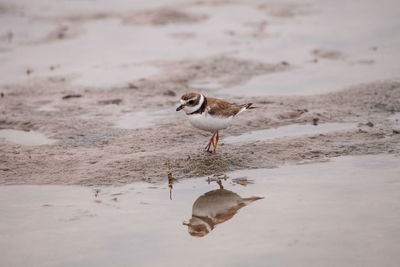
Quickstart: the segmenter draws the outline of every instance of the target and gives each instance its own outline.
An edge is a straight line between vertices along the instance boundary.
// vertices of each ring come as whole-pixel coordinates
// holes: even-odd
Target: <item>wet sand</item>
[[[208,133],[194,129],[187,121],[183,114],[175,114],[176,96],[163,96],[164,88],[156,87],[151,91],[141,86],[132,94],[130,88],[116,88],[112,90],[86,90],[81,98],[61,99],[69,90],[58,92],[42,91],[44,87],[38,80],[34,86],[15,87],[2,100],[3,118],[2,127],[7,129],[32,130],[42,133],[58,142],[49,145],[27,146],[5,142],[1,143],[2,157],[0,165],[2,173],[0,183],[5,184],[47,184],[120,185],[142,180],[152,182],[166,179],[168,161],[170,160],[174,175],[178,178],[186,178],[207,175],[241,169],[276,167],[283,164],[325,159],[338,156],[386,153],[399,154],[400,146],[399,121],[396,117],[396,112],[400,111],[400,84],[385,82],[369,84],[331,94],[302,97],[260,97],[237,100],[243,102],[254,102],[258,108],[240,116],[228,130],[221,132],[221,143],[215,155],[207,153],[203,149],[209,137]],[[307,124],[312,125],[315,120],[317,124],[313,134],[296,136],[268,138],[223,144],[226,138],[264,129],[271,129],[282,126]],[[353,123],[356,127],[346,130],[334,129],[330,132],[318,133],[318,127],[332,123]],[[99,101],[116,98],[123,99],[120,105],[102,105]],[[124,118],[135,117],[135,112],[141,112],[136,118],[143,120],[136,125],[129,120],[124,124]],[[43,81],[48,86],[57,91],[64,86]],[[57,110],[44,111],[37,109],[46,105]],[[164,112],[155,114],[151,107],[156,107]],[[35,96],[27,100],[27,95]],[[140,110],[150,110],[147,114]],[[132,108],[132,103],[138,104]]]

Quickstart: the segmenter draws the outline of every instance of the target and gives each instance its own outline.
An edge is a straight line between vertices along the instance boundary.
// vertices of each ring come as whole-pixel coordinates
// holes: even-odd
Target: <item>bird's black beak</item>
[[[184,105],[179,105],[181,106],[177,107],[176,111],[181,111],[179,110],[184,109]]]

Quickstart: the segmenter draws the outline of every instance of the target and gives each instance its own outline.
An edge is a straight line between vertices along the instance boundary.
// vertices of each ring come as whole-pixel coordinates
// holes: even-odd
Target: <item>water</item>
[[[51,139],[40,133],[35,131],[26,131],[7,129],[3,129],[5,130],[0,130],[0,140],[3,139],[8,142],[9,142],[21,145],[32,146],[36,146],[50,144],[54,143],[56,140]]]
[[[260,130],[254,131],[237,136],[231,136],[223,139],[224,143],[248,142],[252,142],[262,140],[267,140],[277,138],[289,137],[305,135],[309,135],[322,134],[331,132],[352,130],[356,129],[356,124],[352,123],[324,123],[316,126],[309,124],[294,124],[271,129]]]
[[[0,186],[0,265],[5,266],[130,266],[189,266],[244,266],[396,266],[400,260],[397,243],[400,235],[400,192],[400,159],[386,154],[376,156],[342,157],[326,163],[286,166],[274,169],[245,170],[228,173],[229,179],[221,181],[226,191],[218,194],[219,186],[214,182],[208,183],[206,177],[181,180],[173,184],[171,195],[167,183],[158,184],[136,183],[121,187],[33,186]],[[195,223],[190,220],[198,215],[209,218],[208,222],[218,222],[211,231],[201,237],[189,234],[187,223]],[[253,181],[245,186],[238,185],[233,179],[245,177]],[[241,198],[264,197],[246,205],[240,204]]]

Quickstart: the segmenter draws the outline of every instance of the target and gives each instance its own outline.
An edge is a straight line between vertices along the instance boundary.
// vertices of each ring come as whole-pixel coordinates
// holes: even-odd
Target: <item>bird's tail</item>
[[[253,109],[257,107],[253,107],[252,104],[253,103],[247,103],[249,104],[245,104],[241,105],[241,108],[237,114],[238,114],[248,109]]]
[[[257,108],[253,106],[252,107],[253,103],[249,103],[242,105],[247,109],[252,109]]]
[[[264,199],[264,197],[251,197],[247,198],[243,198],[244,203],[247,205],[255,201],[262,199]]]

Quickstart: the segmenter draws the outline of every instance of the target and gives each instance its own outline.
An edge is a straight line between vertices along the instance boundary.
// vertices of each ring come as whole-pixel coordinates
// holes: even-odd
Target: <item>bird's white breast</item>
[[[217,116],[213,116],[207,113],[208,112],[204,112],[201,114],[196,114],[188,115],[190,123],[197,128],[207,131],[211,131],[211,132],[227,128],[231,123],[233,116],[227,117]]]

